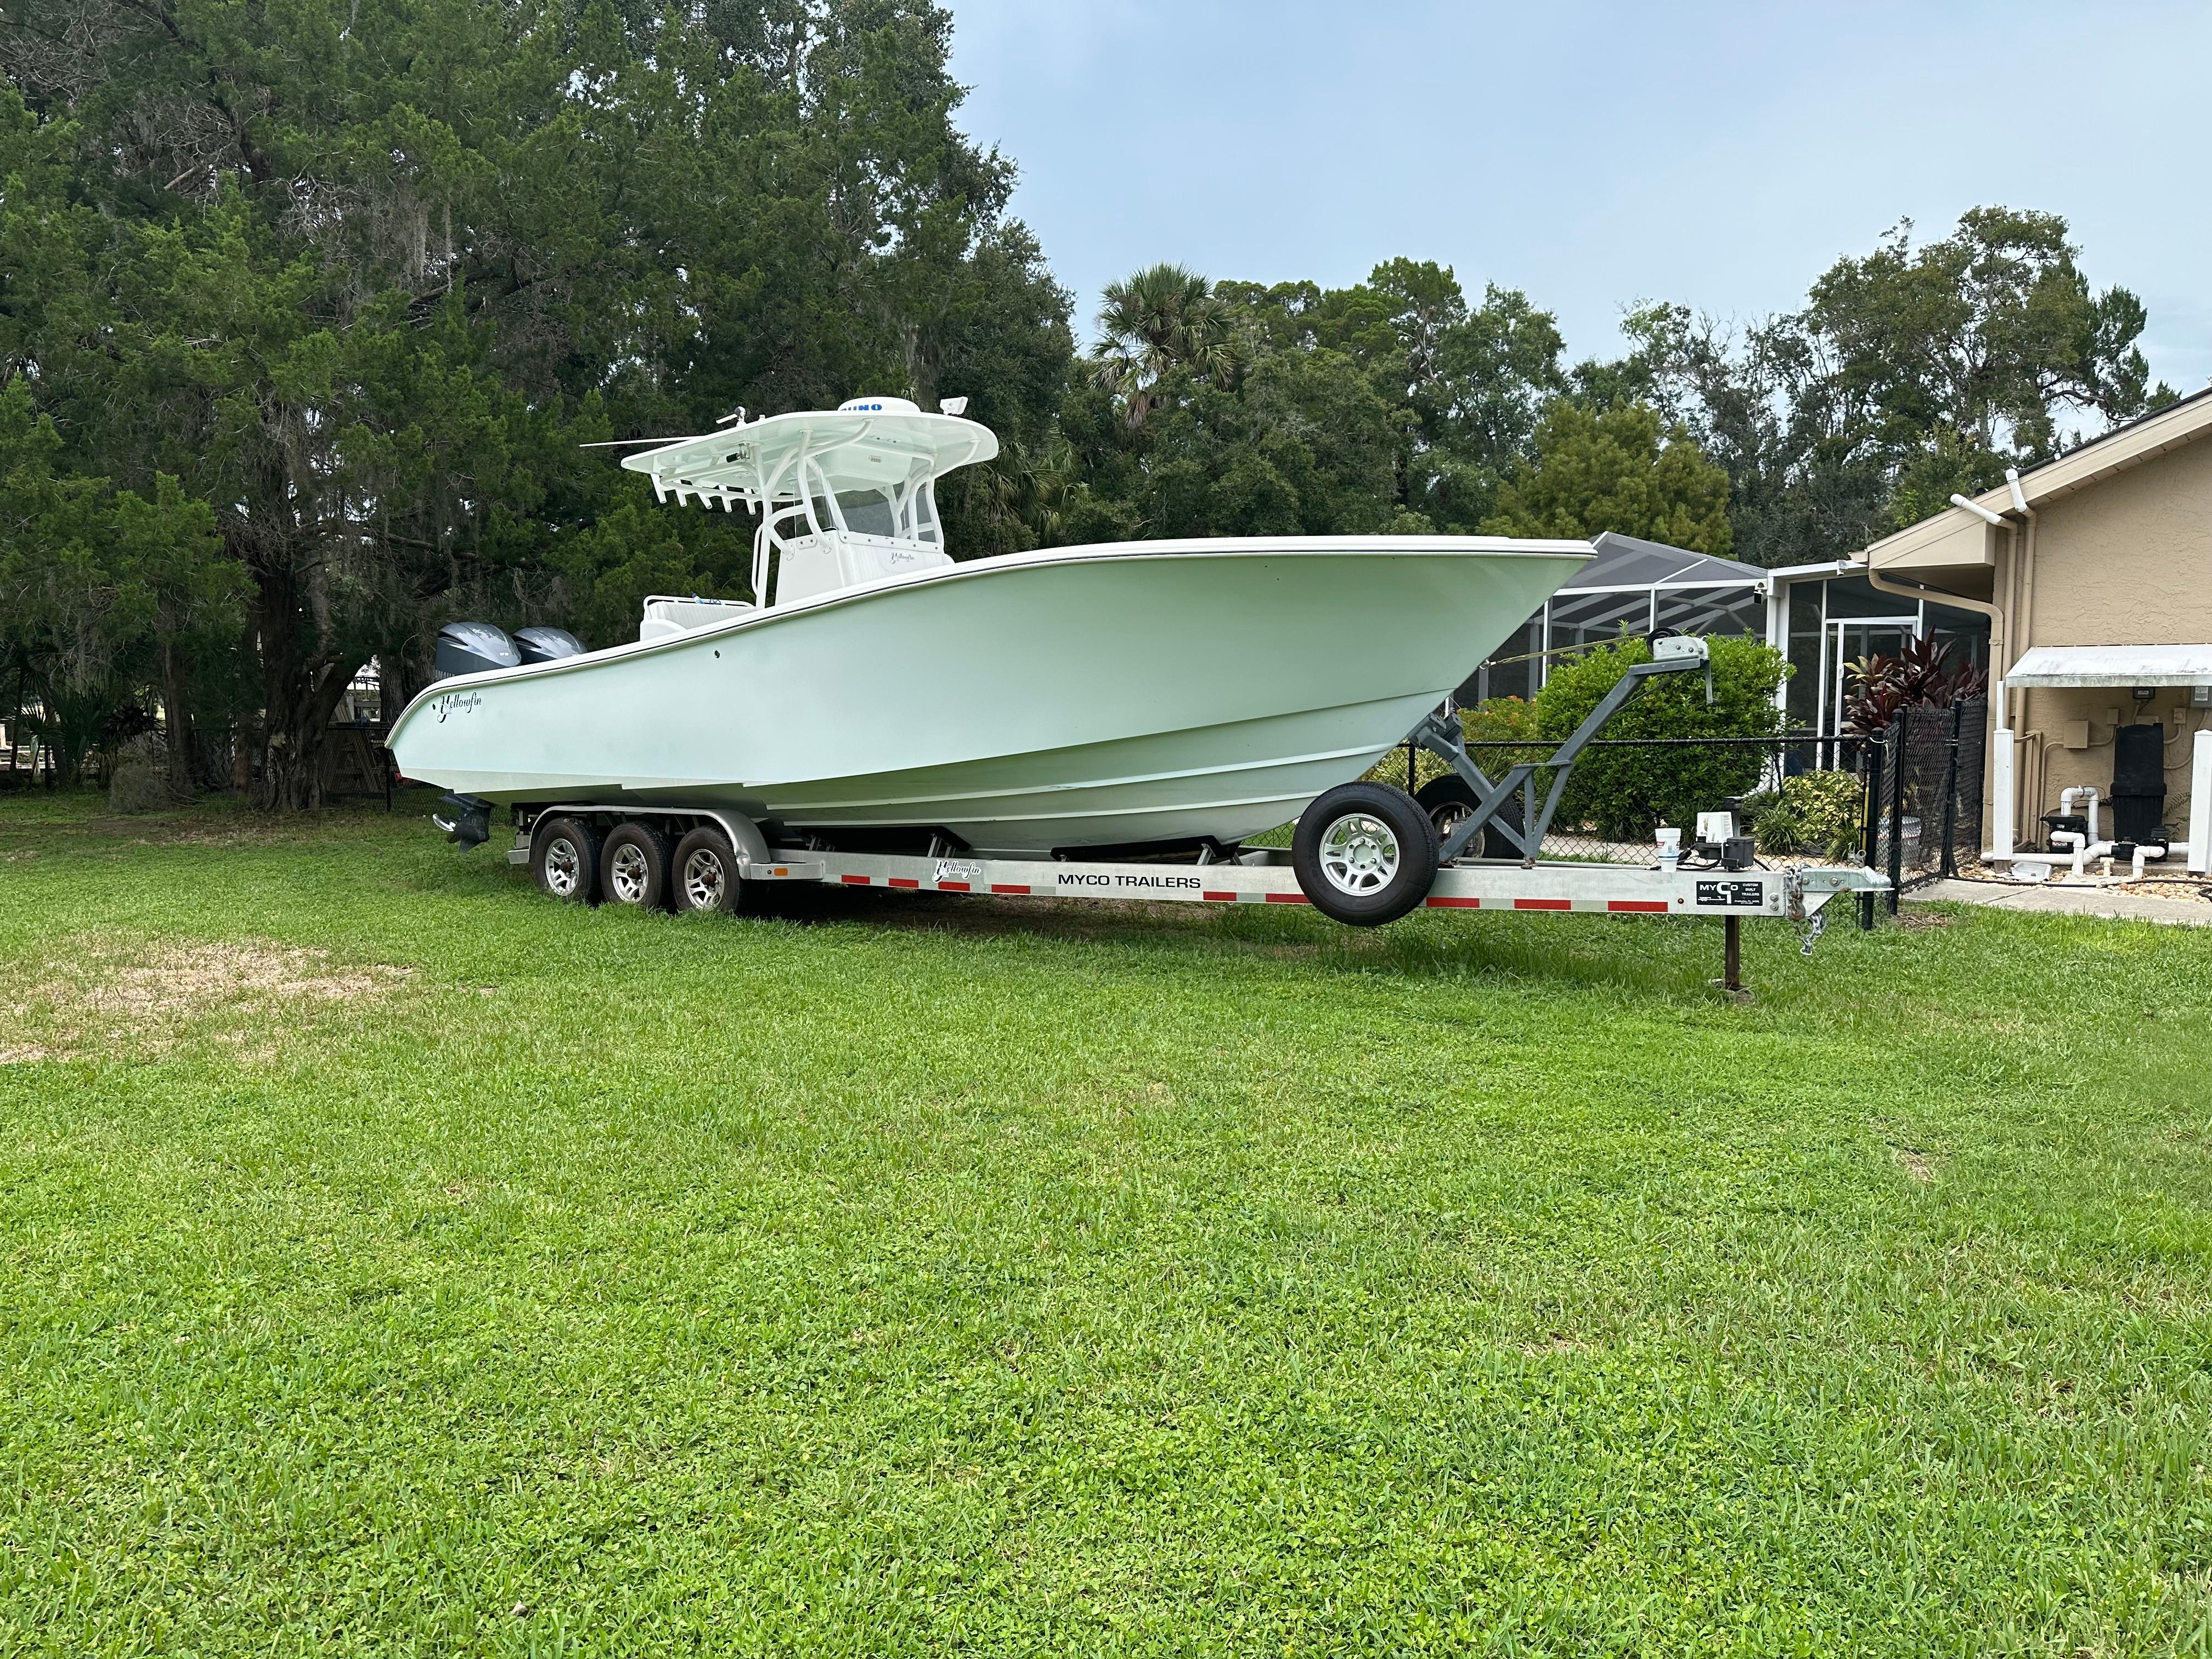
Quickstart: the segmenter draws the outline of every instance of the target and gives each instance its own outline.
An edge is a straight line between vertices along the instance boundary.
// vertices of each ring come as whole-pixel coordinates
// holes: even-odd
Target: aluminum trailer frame
[[[1719,918],[1725,923],[1723,988],[1741,993],[1740,924],[1746,917],[1790,922],[1801,929],[1808,955],[1825,923],[1825,906],[1838,895],[1884,890],[1887,879],[1864,866],[1792,865],[1734,871],[1681,866],[1674,870],[1577,862],[1490,860],[1440,867],[1421,908]],[[787,847],[748,856],[737,841],[746,881],[997,897],[1185,903],[1310,905],[1285,849],[1255,849],[1226,861],[1188,864],[984,859],[964,854],[859,854]],[[534,816],[667,817],[721,823],[720,812],[672,808],[625,808],[579,804],[547,805]],[[524,866],[531,858],[532,831],[520,828],[507,861]]]

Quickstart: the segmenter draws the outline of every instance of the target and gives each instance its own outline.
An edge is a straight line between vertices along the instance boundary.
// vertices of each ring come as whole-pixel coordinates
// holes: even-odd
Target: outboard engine
[[[524,664],[546,662],[582,654],[585,648],[574,636],[565,629],[547,626],[532,626],[515,630],[511,638]]]
[[[431,814],[432,823],[445,833],[449,841],[465,851],[489,840],[491,803],[464,793],[450,793],[441,798],[438,810]]]
[[[523,659],[515,644],[502,629],[489,623],[469,622],[449,623],[440,629],[435,645],[434,678],[520,665]]]

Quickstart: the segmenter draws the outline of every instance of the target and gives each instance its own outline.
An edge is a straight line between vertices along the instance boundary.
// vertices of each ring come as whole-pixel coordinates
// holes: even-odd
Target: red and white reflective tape
[[[1583,899],[1548,896],[1492,896],[1431,895],[1424,901],[1425,908],[1553,912],[1665,914],[1678,907],[1663,899]],[[840,884],[863,887],[880,884],[893,889],[908,890],[927,890],[960,893],[984,890],[998,896],[1036,896],[1038,890],[1031,884],[994,883],[982,890],[969,881],[842,873],[836,878]],[[1303,891],[1203,889],[1198,896],[1204,902],[1309,905],[1311,902]],[[1064,896],[1089,896],[1071,892]]]
[[[1510,908],[1517,910],[1665,914],[1671,908],[1665,900],[1575,900],[1565,898],[1523,897],[1486,901],[1475,896],[1431,896],[1425,902],[1427,908]]]

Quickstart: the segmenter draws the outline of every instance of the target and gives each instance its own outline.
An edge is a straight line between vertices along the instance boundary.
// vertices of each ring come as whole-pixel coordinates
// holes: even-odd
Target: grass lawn
[[[1283,907],[1146,910],[824,892],[787,920],[676,919],[556,907],[490,848],[459,855],[405,810],[276,823],[212,806],[165,820],[108,820],[87,799],[8,796],[0,813],[0,1653],[88,1654],[853,1652],[2175,1653],[2212,1640],[2212,932],[1965,911],[1827,939],[1808,962],[1784,927],[1745,928],[1751,1007],[1717,1000],[1717,927],[1662,919],[1428,914],[1365,934]]]

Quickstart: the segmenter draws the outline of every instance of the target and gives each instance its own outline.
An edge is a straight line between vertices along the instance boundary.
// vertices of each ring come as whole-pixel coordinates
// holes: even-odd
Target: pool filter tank
[[[2118,726],[2115,737],[2114,774],[2110,801],[2112,815],[2112,838],[2116,843],[2163,844],[2169,835],[2164,823],[2166,798],[2164,756],[2165,734],[2163,723],[2137,723]]]

